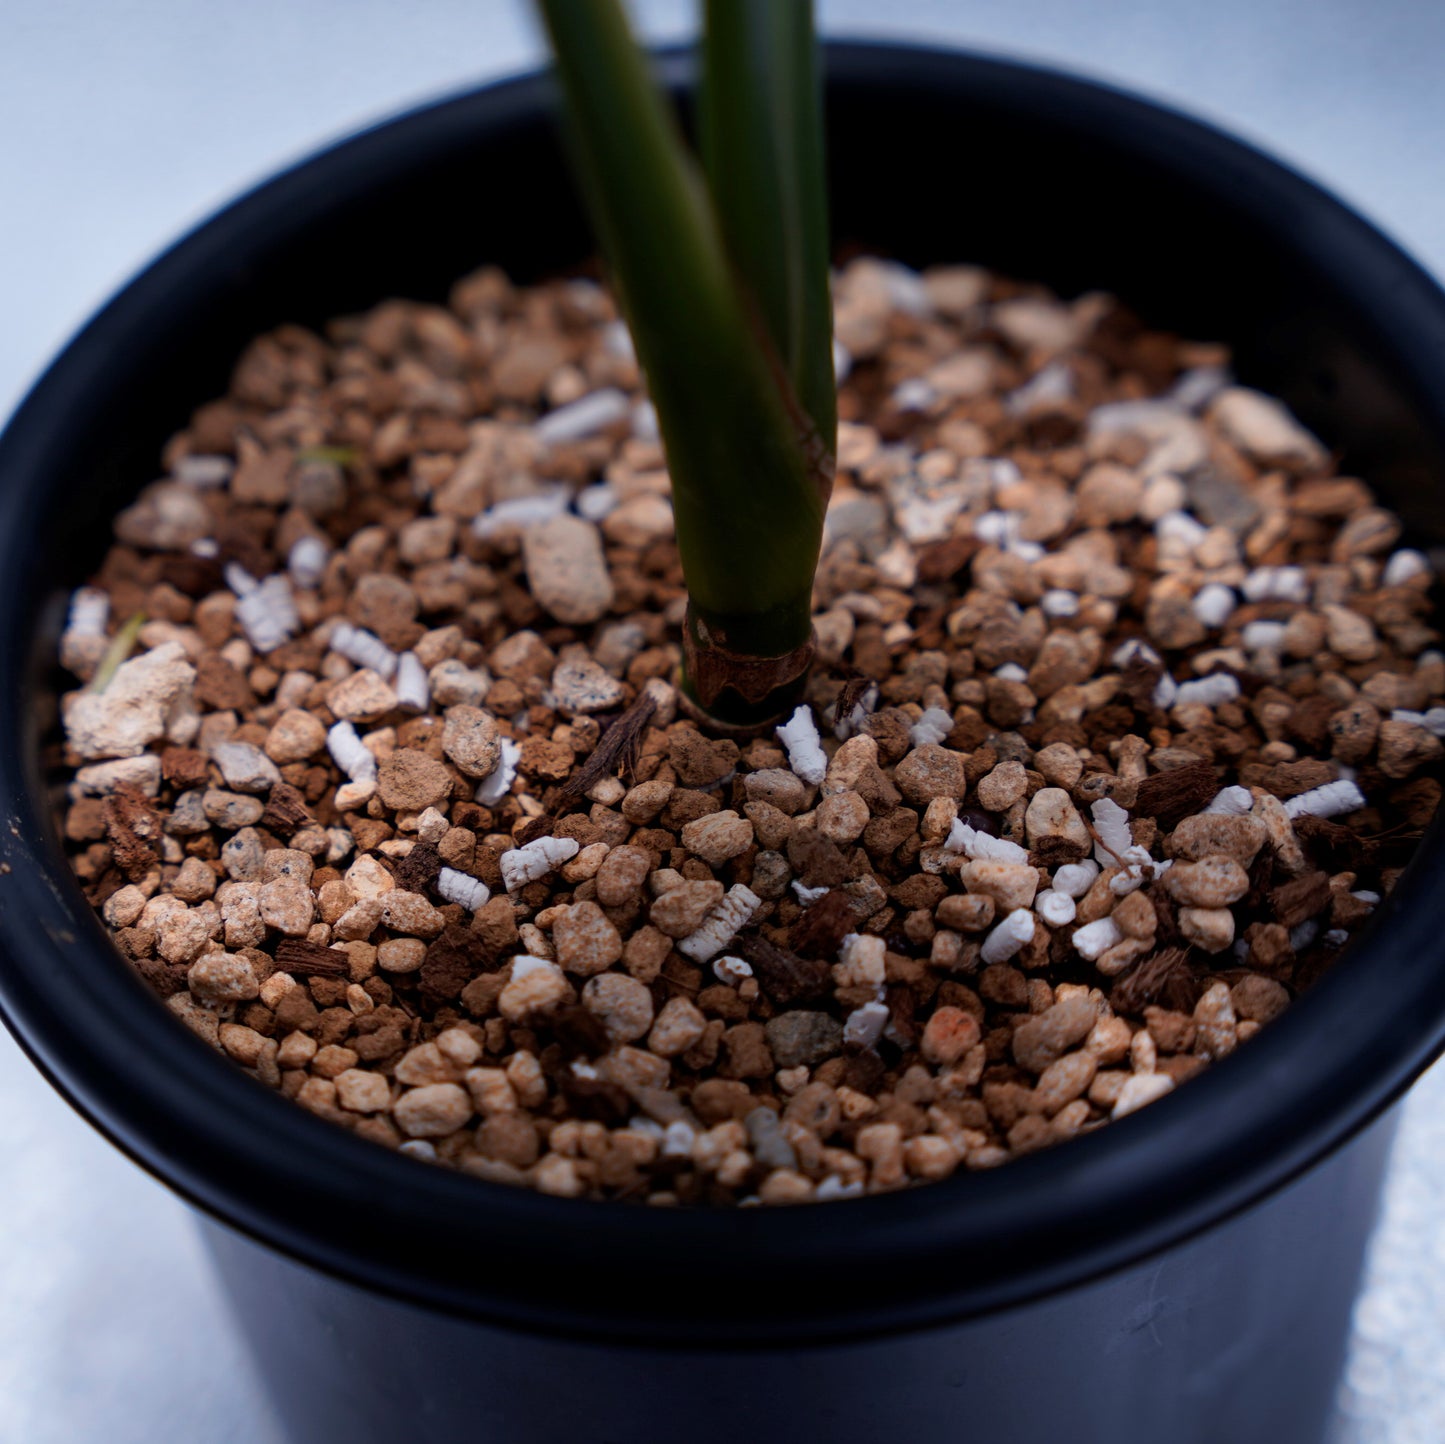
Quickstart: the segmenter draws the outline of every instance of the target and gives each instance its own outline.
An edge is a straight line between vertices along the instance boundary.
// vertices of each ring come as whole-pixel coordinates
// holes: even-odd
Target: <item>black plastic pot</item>
[[[316,321],[392,294],[439,298],[452,278],[487,259],[526,279],[579,260],[589,249],[555,145],[546,82],[527,78],[424,109],[336,147],[249,194],[155,263],[92,322],[39,383],[0,442],[0,732],[0,992],[7,1023],[59,1090],[120,1147],[201,1209],[240,1316],[297,1439],[556,1441],[978,1439],[1000,1444],[1165,1437],[1182,1444],[1306,1444],[1323,1431],[1389,1135],[1388,1107],[1445,1044],[1445,952],[1432,889],[1442,856],[1438,828],[1346,960],[1258,1040],[1160,1104],[1094,1135],[998,1170],[886,1197],[791,1210],[669,1211],[555,1200],[426,1167],[353,1138],[256,1085],[173,1022],[110,947],[65,864],[40,763],[40,739],[54,715],[52,653],[64,594],[100,557],[112,513],[153,474],[160,444],[197,403],[219,393],[244,341],[280,320]],[[1389,242],[1313,185],[1215,130],[1116,92],[1039,70],[931,51],[843,45],[829,49],[829,117],[838,235],[915,263],[976,260],[1071,291],[1110,287],[1156,322],[1234,344],[1241,377],[1281,395],[1406,517],[1419,543],[1439,538],[1445,421],[1445,295]],[[671,56],[666,71],[681,86],[687,62]]]

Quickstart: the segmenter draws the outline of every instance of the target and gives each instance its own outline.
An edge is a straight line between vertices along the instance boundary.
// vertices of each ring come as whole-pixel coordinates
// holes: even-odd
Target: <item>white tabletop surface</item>
[[[526,7],[514,0],[252,0],[224,7],[207,0],[9,0],[0,11],[0,417],[87,314],[151,254],[240,189],[329,140],[430,97],[534,64],[541,50]],[[182,1206],[72,1116],[0,1031],[0,1440],[7,1444],[279,1444]],[[1059,64],[1160,97],[1232,128],[1314,174],[1383,225],[1437,273],[1445,274],[1445,199],[1438,137],[1445,132],[1445,7],[1425,0],[923,0],[818,0],[829,33],[943,41]],[[1339,1444],[1441,1444],[1445,1427],[1445,1074],[1437,1068],[1410,1099],[1343,1394]],[[653,39],[680,39],[693,24],[688,0],[639,0],[633,9]]]

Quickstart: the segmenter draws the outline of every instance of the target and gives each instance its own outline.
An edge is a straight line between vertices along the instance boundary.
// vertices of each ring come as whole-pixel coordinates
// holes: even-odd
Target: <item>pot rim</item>
[[[252,1081],[173,1020],[118,955],[81,895],[60,847],[40,772],[35,708],[0,712],[0,954],[0,1013],[26,1052],[72,1106],[142,1167],[219,1221],[315,1268],[416,1304],[525,1329],[670,1347],[747,1347],[877,1335],[1011,1307],[1133,1264],[1259,1201],[1340,1146],[1395,1100],[1445,1045],[1445,939],[1434,920],[1430,873],[1442,860],[1441,823],[1432,824],[1406,874],[1337,967],[1251,1043],[1154,1108],[1009,1166],[883,1196],[788,1209],[672,1210],[554,1198],[419,1164],[354,1137]],[[533,73],[423,106],[328,147],[258,186],[198,226],[121,290],[69,344],[20,405],[0,442],[0,689],[17,699],[28,693],[39,610],[29,548],[46,492],[66,476],[66,440],[119,357],[172,307],[234,281],[259,246],[287,246],[329,208],[403,172],[416,154],[446,152],[536,121],[551,104],[548,77]],[[1350,295],[1370,316],[1428,420],[1445,434],[1445,292],[1390,241],[1317,185],[1214,127],[1112,87],[1029,65],[934,48],[835,41],[827,46],[827,79],[834,102],[900,81],[1093,130],[1258,216],[1290,214],[1301,261],[1336,273],[1351,265]],[[672,52],[661,59],[668,83],[685,84],[689,58]]]

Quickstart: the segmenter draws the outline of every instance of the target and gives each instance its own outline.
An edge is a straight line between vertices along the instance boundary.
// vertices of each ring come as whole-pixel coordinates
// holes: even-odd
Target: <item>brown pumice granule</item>
[[[334,1123],[417,1157],[556,1194],[674,1203],[791,1203],[891,1189],[1005,1162],[1150,1105],[1251,1038],[1325,970],[1393,884],[1439,802],[1445,687],[1424,556],[1399,546],[1402,526],[1276,400],[1232,383],[1225,350],[1146,330],[1107,296],[1059,299],[966,266],[924,272],[860,258],[838,274],[839,472],[814,599],[819,658],[805,705],[768,735],[741,742],[700,732],[674,692],[684,600],[662,451],[625,331],[603,289],[580,278],[518,289],[491,268],[461,281],[446,307],[392,301],[317,333],[285,326],[247,348],[226,397],[203,406],[164,451],[165,474],[115,520],[116,543],[73,605],[60,656],[83,685],[64,699],[65,832],[77,874],[123,953],[180,1019],[260,1081]]]

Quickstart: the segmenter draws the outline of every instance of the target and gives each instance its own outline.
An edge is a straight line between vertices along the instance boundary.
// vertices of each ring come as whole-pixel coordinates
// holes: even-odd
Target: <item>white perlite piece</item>
[[[843,1038],[845,1045],[855,1045],[861,1048],[869,1048],[877,1043],[889,1021],[890,1011],[886,1004],[877,1001],[864,1004],[850,1013],[845,1021]]]
[[[1208,529],[1193,516],[1183,511],[1174,511],[1163,515],[1155,524],[1155,534],[1160,541],[1176,543],[1190,550],[1199,545],[1208,533]]]
[[[1065,891],[1050,889],[1037,894],[1034,903],[1034,910],[1045,923],[1053,928],[1065,926],[1073,922],[1076,915],[1076,905],[1073,897]]]
[[[1162,657],[1145,642],[1137,638],[1132,638],[1120,645],[1112,655],[1110,660],[1113,667],[1121,670],[1137,659],[1150,666],[1163,666]]]
[[[714,974],[722,983],[735,987],[747,978],[753,976],[753,968],[744,960],[734,956],[725,956],[714,960],[712,966]]]
[[[520,745],[510,738],[499,737],[501,758],[494,770],[478,784],[475,794],[477,800],[486,806],[493,807],[507,795],[516,776],[521,752]]]
[[[580,846],[576,839],[549,836],[536,839],[522,847],[503,853],[498,861],[505,888],[510,893],[549,874],[578,853]]]
[[[1104,917],[1077,929],[1073,935],[1073,944],[1076,951],[1088,961],[1096,961],[1106,951],[1122,940],[1123,935],[1117,923],[1110,917]]]
[[[1158,653],[1146,643],[1136,638],[1127,641],[1119,646],[1112,655],[1110,660],[1113,667],[1122,670],[1136,660],[1152,667],[1157,666],[1162,669],[1164,664]],[[1166,669],[1161,674],[1151,695],[1151,700],[1156,707],[1167,712],[1174,704],[1179,686]]]
[[[585,487],[576,494],[575,505],[577,512],[585,519],[594,523],[600,523],[619,505],[621,498],[615,487],[604,482]]]
[[[375,782],[377,775],[377,765],[375,756],[364,744],[350,721],[341,721],[334,724],[327,732],[327,743],[328,751],[339,768],[354,782]]]
[[[221,455],[195,455],[180,458],[172,468],[172,474],[177,480],[197,489],[211,489],[225,484],[233,474],[234,464],[231,458]]]
[[[545,446],[571,443],[592,437],[627,416],[630,409],[630,400],[623,391],[614,387],[600,389],[552,411],[535,423],[532,434]]]
[[[1054,874],[1052,888],[1074,899],[1084,896],[1100,873],[1100,865],[1091,859],[1086,859],[1080,862],[1061,865]]]
[[[1046,365],[1022,385],[1004,397],[1004,404],[1010,415],[1025,416],[1037,409],[1071,400],[1075,394],[1073,374],[1065,364],[1056,361]]]
[[[1292,949],[1297,953],[1303,952],[1311,946],[1319,935],[1320,927],[1317,919],[1311,918],[1303,921],[1289,931],[1289,942]]]
[[[697,930],[677,943],[677,949],[695,962],[702,963],[708,962],[730,944],[738,932],[750,921],[761,901],[746,885],[734,884]]]
[[[1422,727],[1437,737],[1445,738],[1445,707],[1435,707],[1423,713],[1404,709],[1393,709],[1390,715],[1391,721]]]
[[[876,710],[880,697],[879,688],[871,682],[845,717],[835,717],[833,732],[838,741],[846,741],[861,729],[869,716]]]
[[[1102,798],[1092,804],[1090,809],[1097,838],[1094,853],[1095,860],[1103,867],[1118,865],[1133,845],[1128,812],[1111,799]]]
[[[397,671],[394,687],[400,705],[425,713],[430,707],[430,689],[427,671],[414,652],[408,651],[401,654],[397,662]]]
[[[1416,576],[1428,574],[1430,570],[1429,562],[1423,553],[1412,549],[1402,549],[1393,553],[1387,561],[1382,573],[1381,582],[1384,587],[1396,587],[1404,584]]]
[[[1338,780],[1313,789],[1288,800],[1284,805],[1286,816],[1292,820],[1307,815],[1328,818],[1352,812],[1365,805],[1365,797],[1355,782],[1348,780]]]
[[[529,527],[543,522],[566,511],[570,494],[564,486],[556,486],[532,495],[505,499],[488,508],[477,516],[472,523],[473,532],[479,538],[488,539],[501,534],[517,535]]]
[[[1241,641],[1246,650],[1252,652],[1278,650],[1282,645],[1287,628],[1286,624],[1278,621],[1258,620],[1246,624],[1241,633]]]
[[[787,723],[777,726],[774,732],[787,751],[790,768],[801,780],[811,785],[821,785],[827,770],[827,757],[821,745],[821,738],[810,707],[800,703]]]
[[[801,906],[805,908],[824,897],[831,889],[825,886],[810,887],[798,880],[794,880],[791,885]]]
[[[67,638],[104,636],[110,609],[109,595],[97,588],[84,586],[77,589],[72,595],[65,632]]]
[[[983,942],[980,952],[981,960],[988,965],[1002,963],[1016,955],[1018,951],[1032,940],[1035,930],[1034,914],[1028,909],[1020,908],[1009,913],[990,932]]]
[[[952,732],[954,724],[952,715],[943,708],[931,707],[926,709],[910,729],[910,740],[914,747],[941,743]]]
[[[1248,788],[1237,785],[1223,788],[1203,810],[1204,815],[1246,815],[1252,810],[1254,799]]]
[[[1007,550],[1017,541],[1022,519],[1020,513],[1008,511],[990,511],[976,516],[973,521],[974,536],[981,542]]]
[[[899,411],[926,411],[938,400],[938,392],[929,382],[922,378],[909,378],[898,384],[894,389],[890,398],[892,406]]]
[[[1191,412],[1199,411],[1231,382],[1230,372],[1224,367],[1208,365],[1192,368],[1184,373],[1175,384],[1170,394],[1172,400],[1178,405]]]
[[[863,1196],[865,1189],[864,1181],[860,1178],[846,1183],[839,1174],[828,1174],[817,1186],[813,1196],[816,1201],[834,1201]]]
[[[1110,890],[1117,896],[1123,896],[1136,890],[1146,882],[1158,877],[1172,865],[1171,861],[1156,863],[1146,848],[1135,844],[1119,856],[1122,869],[1110,882]]]
[[[448,902],[456,904],[474,913],[490,899],[490,890],[482,880],[452,868],[443,866],[436,879],[436,891]]]
[[[1002,664],[994,670],[993,675],[1000,680],[1011,682],[1025,682],[1027,678],[1027,671],[1019,664],[1010,662]]]
[[[1234,610],[1236,599],[1232,589],[1219,583],[1208,583],[1196,594],[1191,605],[1191,610],[1199,622],[1213,630],[1223,627]]]
[[[690,1158],[697,1143],[697,1134],[695,1128],[684,1120],[678,1119],[668,1124],[664,1132],[661,1145],[662,1156],[673,1158]]]
[[[1269,600],[1280,600],[1303,604],[1308,602],[1310,594],[1309,580],[1303,568],[1296,566],[1266,566],[1255,568],[1245,576],[1241,588],[1247,600],[1254,602]]]
[[[378,637],[369,631],[354,627],[343,621],[337,624],[331,632],[328,644],[330,649],[363,668],[369,668],[388,681],[395,675],[398,664],[397,655]]]
[[[650,401],[644,400],[635,404],[631,412],[630,423],[633,435],[640,440],[654,442],[660,440],[660,428],[655,407]]]
[[[1072,617],[1079,612],[1079,599],[1076,593],[1061,589],[1053,589],[1044,593],[1040,605],[1045,615],[1050,618],[1061,619]]]
[[[72,596],[66,626],[60,641],[61,663],[76,675],[85,678],[91,676],[103,657],[108,644],[106,629],[110,608],[108,595],[96,588],[80,587]]]
[[[1015,863],[1028,862],[1028,853],[1026,849],[1006,839],[996,838],[975,829],[961,819],[955,819],[943,846],[946,851],[961,852],[972,860],[985,860]]]
[[[257,652],[269,653],[289,640],[300,629],[300,621],[289,585],[284,575],[275,574],[258,583],[239,565],[230,562],[225,569],[225,580],[238,598],[234,615]]]
[[[1178,684],[1176,696],[1176,705],[1194,704],[1215,707],[1237,699],[1240,694],[1239,681],[1230,673],[1214,673],[1207,676]]]
[[[297,586],[307,590],[316,588],[321,581],[329,555],[329,549],[321,539],[313,535],[299,537],[288,552],[287,565],[290,576]]]

